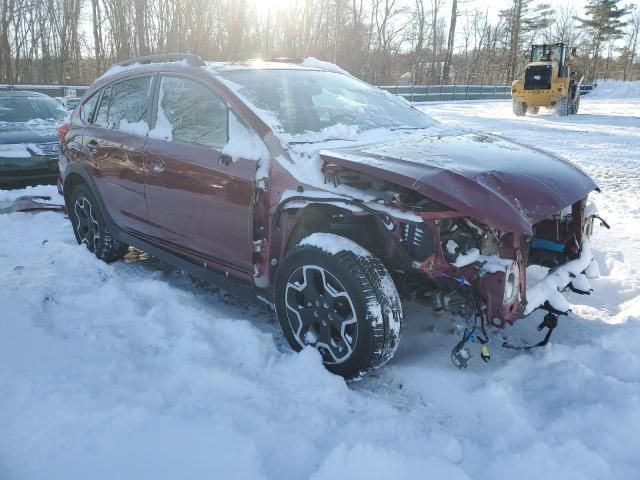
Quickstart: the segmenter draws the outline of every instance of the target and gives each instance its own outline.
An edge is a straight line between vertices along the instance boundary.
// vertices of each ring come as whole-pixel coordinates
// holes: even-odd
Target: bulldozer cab
[[[550,45],[532,45],[531,51],[530,62],[536,62],[555,61],[564,66],[566,54],[566,46],[561,43]]]
[[[533,45],[531,46],[530,62],[535,63],[547,63],[556,62],[558,67],[558,77],[562,78],[568,76],[567,46],[562,43],[553,44]]]

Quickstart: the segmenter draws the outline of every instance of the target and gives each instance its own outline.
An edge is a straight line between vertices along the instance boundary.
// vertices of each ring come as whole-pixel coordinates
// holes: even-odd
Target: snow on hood
[[[382,143],[362,147],[321,150],[320,155],[322,160],[366,173],[415,190],[428,197],[487,224],[508,232],[532,234],[532,225],[585,197],[598,187],[589,176],[572,163],[540,150],[525,146],[496,136],[467,132],[455,134],[413,135]]]
[[[43,143],[50,143],[58,141],[56,129],[60,122],[51,120],[33,120],[26,122],[0,122],[0,145],[23,145]]]

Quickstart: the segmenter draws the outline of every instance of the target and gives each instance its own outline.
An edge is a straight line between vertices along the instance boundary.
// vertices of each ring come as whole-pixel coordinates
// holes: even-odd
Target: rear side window
[[[198,82],[182,77],[162,76],[158,98],[158,109],[156,127],[148,133],[153,137],[177,142],[198,144],[213,147],[222,148],[227,142],[227,110],[226,103],[214,93]]]
[[[144,123],[146,119],[148,101],[151,84],[151,77],[137,77],[118,82],[106,88],[101,100],[95,119],[95,123],[113,129],[119,129],[127,131],[131,131],[131,124],[137,124]]]
[[[99,98],[100,96],[99,91],[81,105],[79,111],[79,116],[83,124],[89,124],[91,121],[91,119]]]

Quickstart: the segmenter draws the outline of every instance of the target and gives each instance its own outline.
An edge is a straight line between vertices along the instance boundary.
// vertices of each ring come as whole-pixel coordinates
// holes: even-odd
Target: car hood
[[[0,144],[13,144],[46,143],[54,142],[58,141],[56,133],[57,123],[46,121],[33,121],[29,122],[20,122],[14,123],[0,122]]]
[[[414,190],[463,214],[506,232],[531,234],[533,225],[585,197],[598,187],[588,175],[572,163],[549,153],[492,135],[474,133],[419,136],[414,135],[394,141],[352,148],[344,148],[320,151],[321,159],[329,163],[359,171]]]

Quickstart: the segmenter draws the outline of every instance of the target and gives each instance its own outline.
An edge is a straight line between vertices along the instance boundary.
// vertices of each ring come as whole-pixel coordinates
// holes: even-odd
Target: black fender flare
[[[103,200],[91,175],[83,165],[76,163],[72,163],[65,168],[62,180],[62,193],[67,207],[67,211],[69,211],[67,203],[71,194],[69,187],[74,177],[80,177],[82,183],[87,186],[98,203],[101,212],[112,234],[118,240],[123,241],[121,232],[113,220],[106,205]]]

